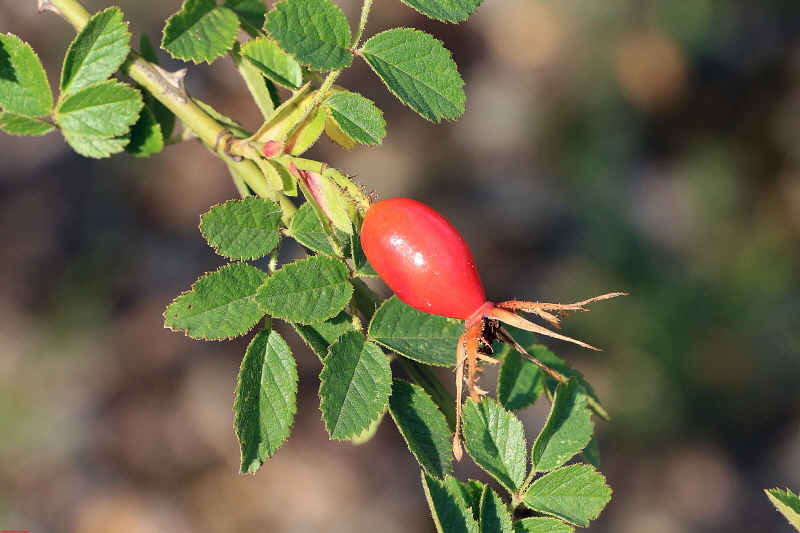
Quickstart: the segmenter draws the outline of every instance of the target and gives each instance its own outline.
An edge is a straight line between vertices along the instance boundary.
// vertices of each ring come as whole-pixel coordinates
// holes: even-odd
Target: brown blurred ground
[[[466,79],[467,111],[460,121],[430,125],[393,99],[361,63],[341,77],[342,85],[362,88],[387,114],[388,136],[383,146],[343,152],[323,139],[312,154],[354,175],[383,198],[406,195],[428,202],[447,215],[472,244],[490,298],[570,301],[618,289],[633,296],[595,305],[594,312],[567,319],[565,332],[604,348],[602,355],[551,344],[591,378],[614,421],[598,424],[604,471],[615,495],[591,531],[660,533],[792,531],[769,505],[761,489],[776,486],[800,490],[800,8],[795,1],[658,0],[651,1],[487,0],[471,20],[456,26],[430,22],[395,0],[378,1],[367,29],[369,34],[397,25],[418,26],[446,41]],[[326,440],[316,398],[319,364],[290,331],[283,331],[295,348],[301,374],[299,414],[289,442],[254,476],[239,476],[231,410],[236,373],[247,340],[205,344],[162,329],[162,309],[201,274],[222,264],[196,231],[199,214],[236,194],[224,167],[193,142],[175,146],[146,161],[123,155],[97,162],[72,155],[57,134],[27,140],[0,134],[0,503],[0,528],[50,532],[433,532],[414,461],[389,422],[372,441],[360,447]],[[73,31],[52,14],[37,15],[33,0],[0,2],[0,32],[15,32],[34,46],[54,82]],[[255,129],[255,110],[231,66],[220,60],[212,66],[191,67],[188,82],[192,93]],[[135,36],[142,30],[158,41],[165,17],[179,9],[179,2],[121,2]],[[534,431],[547,408],[539,405],[523,415]],[[487,478],[464,463],[459,475]],[[353,21],[358,5],[342,4]],[[96,0],[86,5],[95,11],[108,5]]]

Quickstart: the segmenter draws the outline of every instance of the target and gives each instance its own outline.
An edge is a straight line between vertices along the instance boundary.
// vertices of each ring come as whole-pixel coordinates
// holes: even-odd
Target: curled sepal
[[[246,259],[251,260],[265,256],[274,250],[280,240],[280,227],[282,212],[279,206],[268,199],[252,196],[239,200],[232,200],[216,206],[201,217],[200,230],[209,243],[220,255],[233,259]]]
[[[611,497],[611,489],[605,482],[605,478],[591,466],[583,464],[573,464],[553,471],[535,480],[523,496],[522,500],[530,509],[552,516],[581,527],[588,527],[591,520],[596,519]]]
[[[377,345],[367,341],[362,333],[357,331],[349,331],[342,334],[329,349],[320,378],[321,382],[320,390],[321,408],[324,422],[331,438],[339,440],[352,438],[361,434],[376,420],[380,417],[387,405],[391,389],[391,372],[387,357]]]
[[[264,315],[253,297],[268,275],[259,269],[244,263],[231,263],[198,279],[190,290],[179,296],[165,311],[165,326],[174,330],[184,331],[189,337],[205,339],[228,339],[247,333]]]
[[[288,345],[277,332],[267,329],[257,334],[249,345],[240,368],[234,406],[236,434],[240,444],[242,473],[255,473],[267,458],[271,458],[289,435],[296,411],[296,398],[298,377],[295,360]]]

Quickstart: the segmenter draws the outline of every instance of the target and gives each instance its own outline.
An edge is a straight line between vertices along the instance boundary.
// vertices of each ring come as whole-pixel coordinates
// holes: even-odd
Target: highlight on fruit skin
[[[495,339],[508,343],[560,382],[566,381],[564,376],[551,369],[526,352],[502,326],[501,322],[518,328],[597,350],[591,345],[555,332],[522,317],[519,313],[530,313],[542,319],[552,327],[558,328],[561,317],[576,311],[587,311],[587,304],[627,294],[620,292],[609,293],[570,304],[558,304],[511,300],[495,304],[487,300],[471,251],[462,236],[440,213],[418,201],[406,198],[395,198],[373,203],[366,212],[361,229],[361,244],[368,261],[401,301],[418,310],[435,315],[464,320],[465,328],[458,341],[456,364],[456,427],[453,443],[453,453],[459,461],[463,453],[460,442],[461,405],[464,384],[472,400],[478,401],[487,392],[477,386],[478,360],[493,363],[499,362],[485,353]]]

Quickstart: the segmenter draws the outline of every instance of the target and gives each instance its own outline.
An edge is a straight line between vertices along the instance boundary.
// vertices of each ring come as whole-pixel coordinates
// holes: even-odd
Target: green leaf
[[[462,87],[464,83],[450,54],[443,46],[441,42],[424,32],[408,28],[395,28],[375,35],[366,42],[360,52],[369,65],[384,82],[392,93],[426,119],[436,122],[446,119],[455,119],[463,113],[466,97]]]
[[[561,519],[581,527],[588,527],[591,520],[596,518],[611,498],[611,489],[606,485],[604,477],[591,466],[583,464],[573,464],[553,471],[539,478],[532,484],[523,497],[523,502],[532,509]]]
[[[312,205],[306,201],[298,210],[293,217],[287,234],[295,239],[302,245],[314,251],[332,256],[335,252]],[[339,231],[340,241],[346,242],[348,236],[342,232]]]
[[[347,439],[359,435],[370,426],[373,421],[380,417],[386,406],[391,392],[391,372],[387,357],[377,345],[366,341],[362,333],[357,331],[350,331],[342,334],[336,342],[331,345],[320,376],[321,384],[320,388],[321,408],[326,428],[333,439]]]
[[[598,444],[596,439],[596,435],[592,435],[592,436],[588,443],[581,452],[581,456],[584,461],[590,464],[596,468],[600,468],[600,452]]]
[[[485,397],[480,403],[469,399],[464,403],[462,415],[463,419],[462,430],[466,450],[476,463],[496,479],[511,492],[515,493],[522,486],[526,473],[527,452],[523,427],[520,421],[512,413],[505,411],[493,398]]]
[[[288,345],[276,331],[266,330],[257,334],[250,342],[240,368],[234,406],[236,431],[241,451],[241,461],[240,472],[255,473],[267,458],[271,458],[289,435],[296,411],[296,399],[298,375],[295,361]]]
[[[475,12],[482,0],[401,0],[406,4],[427,16],[445,22],[457,22],[465,20]]]
[[[223,7],[228,8],[235,12],[240,18],[255,28],[262,28],[264,23],[267,10],[263,0],[224,0]]]
[[[544,374],[538,366],[515,350],[508,347],[508,344],[503,344],[505,353],[496,352],[498,358],[502,358],[498,379],[497,392],[498,400],[507,410],[521,410],[533,404],[544,390]],[[537,352],[532,350],[530,355],[537,356]],[[541,344],[538,348],[545,349]]]
[[[355,275],[363,277],[379,277],[366,258],[361,243],[360,234],[357,232],[353,232],[351,242],[352,257],[355,269]]]
[[[326,120],[324,132],[329,139],[341,147],[347,150],[351,150],[356,144],[356,142],[342,131],[339,125],[329,116]]]
[[[272,81],[264,76],[262,72],[248,60],[244,59],[240,53],[239,47],[235,45],[230,54],[236,66],[255,102],[259,108],[263,117],[267,118],[271,116],[276,106],[276,102],[273,96],[276,96],[276,89]]]
[[[107,80],[87,86],[66,97],[56,109],[55,119],[65,132],[94,137],[108,138],[126,134],[138,119],[139,112],[143,105],[141,94],[138,90],[114,80]]]
[[[323,360],[327,356],[330,345],[344,332],[353,330],[352,318],[347,312],[343,311],[334,317],[323,322],[312,324],[301,324],[296,322],[292,324],[296,331],[318,356]]]
[[[463,331],[463,323],[421,312],[400,301],[395,295],[384,302],[374,315],[369,327],[369,338],[401,355],[423,363],[441,366],[454,366],[458,339]]]
[[[482,496],[486,485],[476,480],[470,480],[466,482],[461,482],[455,478],[449,476],[445,478],[445,484],[449,490],[463,500],[466,506],[472,511],[473,519],[478,523],[480,519],[480,508]]]
[[[330,0],[281,0],[275,4],[272,10],[268,13],[265,28],[278,42],[281,48],[293,55],[299,62],[315,70],[336,70],[349,66],[352,60],[352,54],[348,49],[351,37],[350,29],[346,18],[342,10]]]
[[[297,156],[308,150],[322,135],[327,117],[325,110],[321,107],[317,107],[310,114],[291,134],[287,140],[285,148],[285,152],[291,155]],[[333,193],[338,201],[342,195],[340,190],[336,188]],[[345,226],[349,228],[352,224],[344,212]],[[327,180],[323,180],[323,182],[329,184],[330,188],[335,186]]]
[[[63,94],[73,93],[87,86],[107,79],[121,66],[130,50],[129,44],[131,37],[121,11],[116,7],[111,7],[94,15],[78,34],[70,45],[63,64],[60,87]]]
[[[790,523],[793,526],[800,531],[800,498],[789,490],[783,491],[777,488],[764,490],[772,503]]]
[[[399,379],[393,379],[392,393],[389,399],[389,412],[413,455],[428,474],[439,479],[452,472],[452,451],[451,440],[452,434],[444,416],[428,394],[420,387]]]
[[[446,482],[453,478],[448,476],[444,482],[429,475],[423,470],[422,481],[424,490],[438,533],[479,533],[479,526],[460,491],[454,490],[452,485]]]
[[[4,111],[28,117],[37,117],[50,114],[52,105],[52,94],[46,74],[38,57],[29,44],[25,43],[14,34],[0,34],[0,107]]]
[[[158,122],[150,109],[146,105],[142,110],[138,121],[132,126],[130,136],[130,141],[125,147],[126,151],[138,157],[148,157],[156,153],[160,153],[164,147],[164,139],[162,133],[161,126]]]
[[[588,408],[585,390],[578,384],[577,379],[573,377],[569,381],[558,386],[547,422],[533,445],[531,461],[535,471],[548,471],[561,466],[584,449],[589,442],[594,428],[591,418],[591,412]]]
[[[0,128],[8,133],[16,135],[34,136],[43,135],[55,129],[54,124],[35,118],[27,117],[11,113],[4,113],[0,112]]]
[[[549,517],[528,517],[513,523],[513,533],[571,533],[575,531],[574,528],[558,519]]]
[[[124,135],[110,138],[79,134],[68,131],[63,131],[64,138],[75,152],[86,157],[97,158],[105,158],[109,156],[123,151],[130,141],[129,135]]]
[[[512,518],[503,502],[497,493],[488,486],[486,486],[483,491],[480,507],[480,529],[481,533],[512,533]]]
[[[293,57],[281,49],[277,42],[268,38],[259,38],[242,44],[241,54],[265,76],[278,84],[291,89],[298,89],[302,86],[303,78],[301,66]]]
[[[347,136],[364,145],[379,145],[385,135],[385,122],[382,112],[376,107],[372,101],[358,94],[349,92],[339,92],[329,97],[326,102],[331,117]]]
[[[201,217],[200,230],[209,243],[220,255],[233,259],[255,259],[265,256],[275,248],[280,240],[280,226],[282,214],[281,208],[273,202],[264,198],[252,196],[239,200],[232,200],[216,206]]]
[[[313,256],[284,266],[272,275],[256,293],[256,300],[265,312],[289,322],[300,322],[306,324],[324,321],[338,314],[349,302],[353,289],[349,280],[347,267],[340,261],[334,258],[322,256]]]
[[[170,53],[173,57],[197,63],[204,61],[209,63],[223,54],[232,47],[239,29],[239,19],[234,11],[225,7],[219,7],[215,0],[186,0],[180,11],[169,18],[163,32],[162,47]]]
[[[232,338],[246,333],[263,317],[264,313],[253,300],[253,296],[266,277],[266,273],[245,263],[231,263],[198,279],[189,291],[182,294],[165,311],[165,325],[171,329],[185,331],[187,335],[194,338],[213,339],[223,339]]]

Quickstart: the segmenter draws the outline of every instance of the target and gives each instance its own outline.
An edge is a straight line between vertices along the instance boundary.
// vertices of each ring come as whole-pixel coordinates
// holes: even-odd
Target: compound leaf
[[[260,38],[244,43],[241,48],[241,54],[265,76],[278,84],[291,89],[298,89],[302,86],[303,75],[301,66],[293,57],[280,48],[277,42],[268,38]]]
[[[233,259],[254,259],[265,256],[275,248],[280,240],[280,227],[282,212],[278,205],[265,198],[252,196],[239,200],[232,200],[216,206],[201,217],[200,230],[209,243],[220,255]]]
[[[358,94],[349,92],[339,92],[329,97],[326,102],[330,116],[336,123],[344,134],[350,138],[364,145],[379,145],[385,134],[385,121],[381,112],[372,101]]]
[[[567,461],[586,447],[590,440],[594,429],[591,419],[591,412],[588,408],[586,393],[578,383],[577,379],[573,377],[567,383],[563,383],[558,386],[547,422],[533,445],[531,461],[535,471],[548,471],[563,465]]]
[[[295,361],[288,345],[278,333],[272,330],[266,330],[257,334],[250,342],[240,368],[234,406],[236,431],[241,451],[241,473],[252,473],[256,472],[266,459],[272,457],[289,435],[296,411],[296,399],[298,375]]]
[[[389,399],[389,411],[395,423],[413,455],[428,474],[441,480],[452,471],[452,449],[450,439],[452,434],[444,416],[428,394],[421,387],[399,379],[393,379],[392,393]]]
[[[492,398],[486,397],[480,402],[476,402],[469,398],[463,407],[463,419],[462,432],[466,450],[476,463],[496,479],[513,494],[522,486],[526,473],[527,451],[522,423],[513,414],[505,410]]]
[[[181,10],[173,15],[168,19],[163,32],[162,47],[170,53],[173,57],[197,63],[204,61],[211,62],[232,47],[239,29],[239,20],[237,14],[229,8],[218,6],[216,0],[186,0],[182,6]]]
[[[265,312],[289,322],[300,322],[306,324],[324,321],[338,314],[348,303],[354,289],[349,281],[347,267],[340,261],[332,257],[314,256],[285,265],[271,276],[257,292],[256,300]]]
[[[121,11],[116,7],[111,7],[94,15],[73,40],[67,52],[62,69],[60,87],[63,94],[72,93],[95,82],[106,80],[120,67],[130,50],[129,43],[131,37]]]
[[[366,340],[361,332],[355,331],[344,332],[330,347],[328,355],[324,360],[324,367],[320,377],[321,381],[320,392],[322,413],[326,428],[333,439],[346,439],[354,437],[362,433],[376,420],[380,417],[386,407],[391,391],[391,372],[387,357],[378,346]]]
[[[27,117],[37,117],[49,114],[52,106],[52,94],[46,74],[38,57],[31,46],[12,34],[0,34],[0,107],[3,111]]]
[[[377,309],[370,323],[368,335],[370,339],[406,357],[423,363],[442,366],[455,366],[455,357],[458,339],[463,331],[463,325],[459,322],[421,312],[400,301],[396,296],[392,296]]]
[[[299,62],[315,70],[334,70],[346,67],[352,62],[352,55],[348,48],[350,44],[351,34],[347,20],[342,10],[330,0],[281,0],[275,4],[272,10],[268,13],[265,28],[278,42],[281,48],[293,55]]]
[[[588,527],[591,520],[596,518],[611,498],[611,489],[606,485],[604,476],[598,472],[591,466],[583,464],[574,464],[553,471],[535,480],[523,497],[523,502],[532,509],[539,512],[557,517],[568,522],[581,527]]]
[[[225,339],[235,337],[246,333],[263,317],[264,313],[252,298],[267,276],[265,272],[245,263],[231,263],[198,279],[190,290],[179,296],[165,311],[165,325],[171,329],[185,331],[187,335],[194,338],[213,339]]]
[[[463,113],[466,98],[463,88],[464,83],[450,54],[437,39],[424,32],[409,28],[396,28],[379,33],[368,40],[361,49],[360,53],[375,72],[384,82],[392,93],[422,116],[430,121],[439,122],[443,119],[455,119]]]

